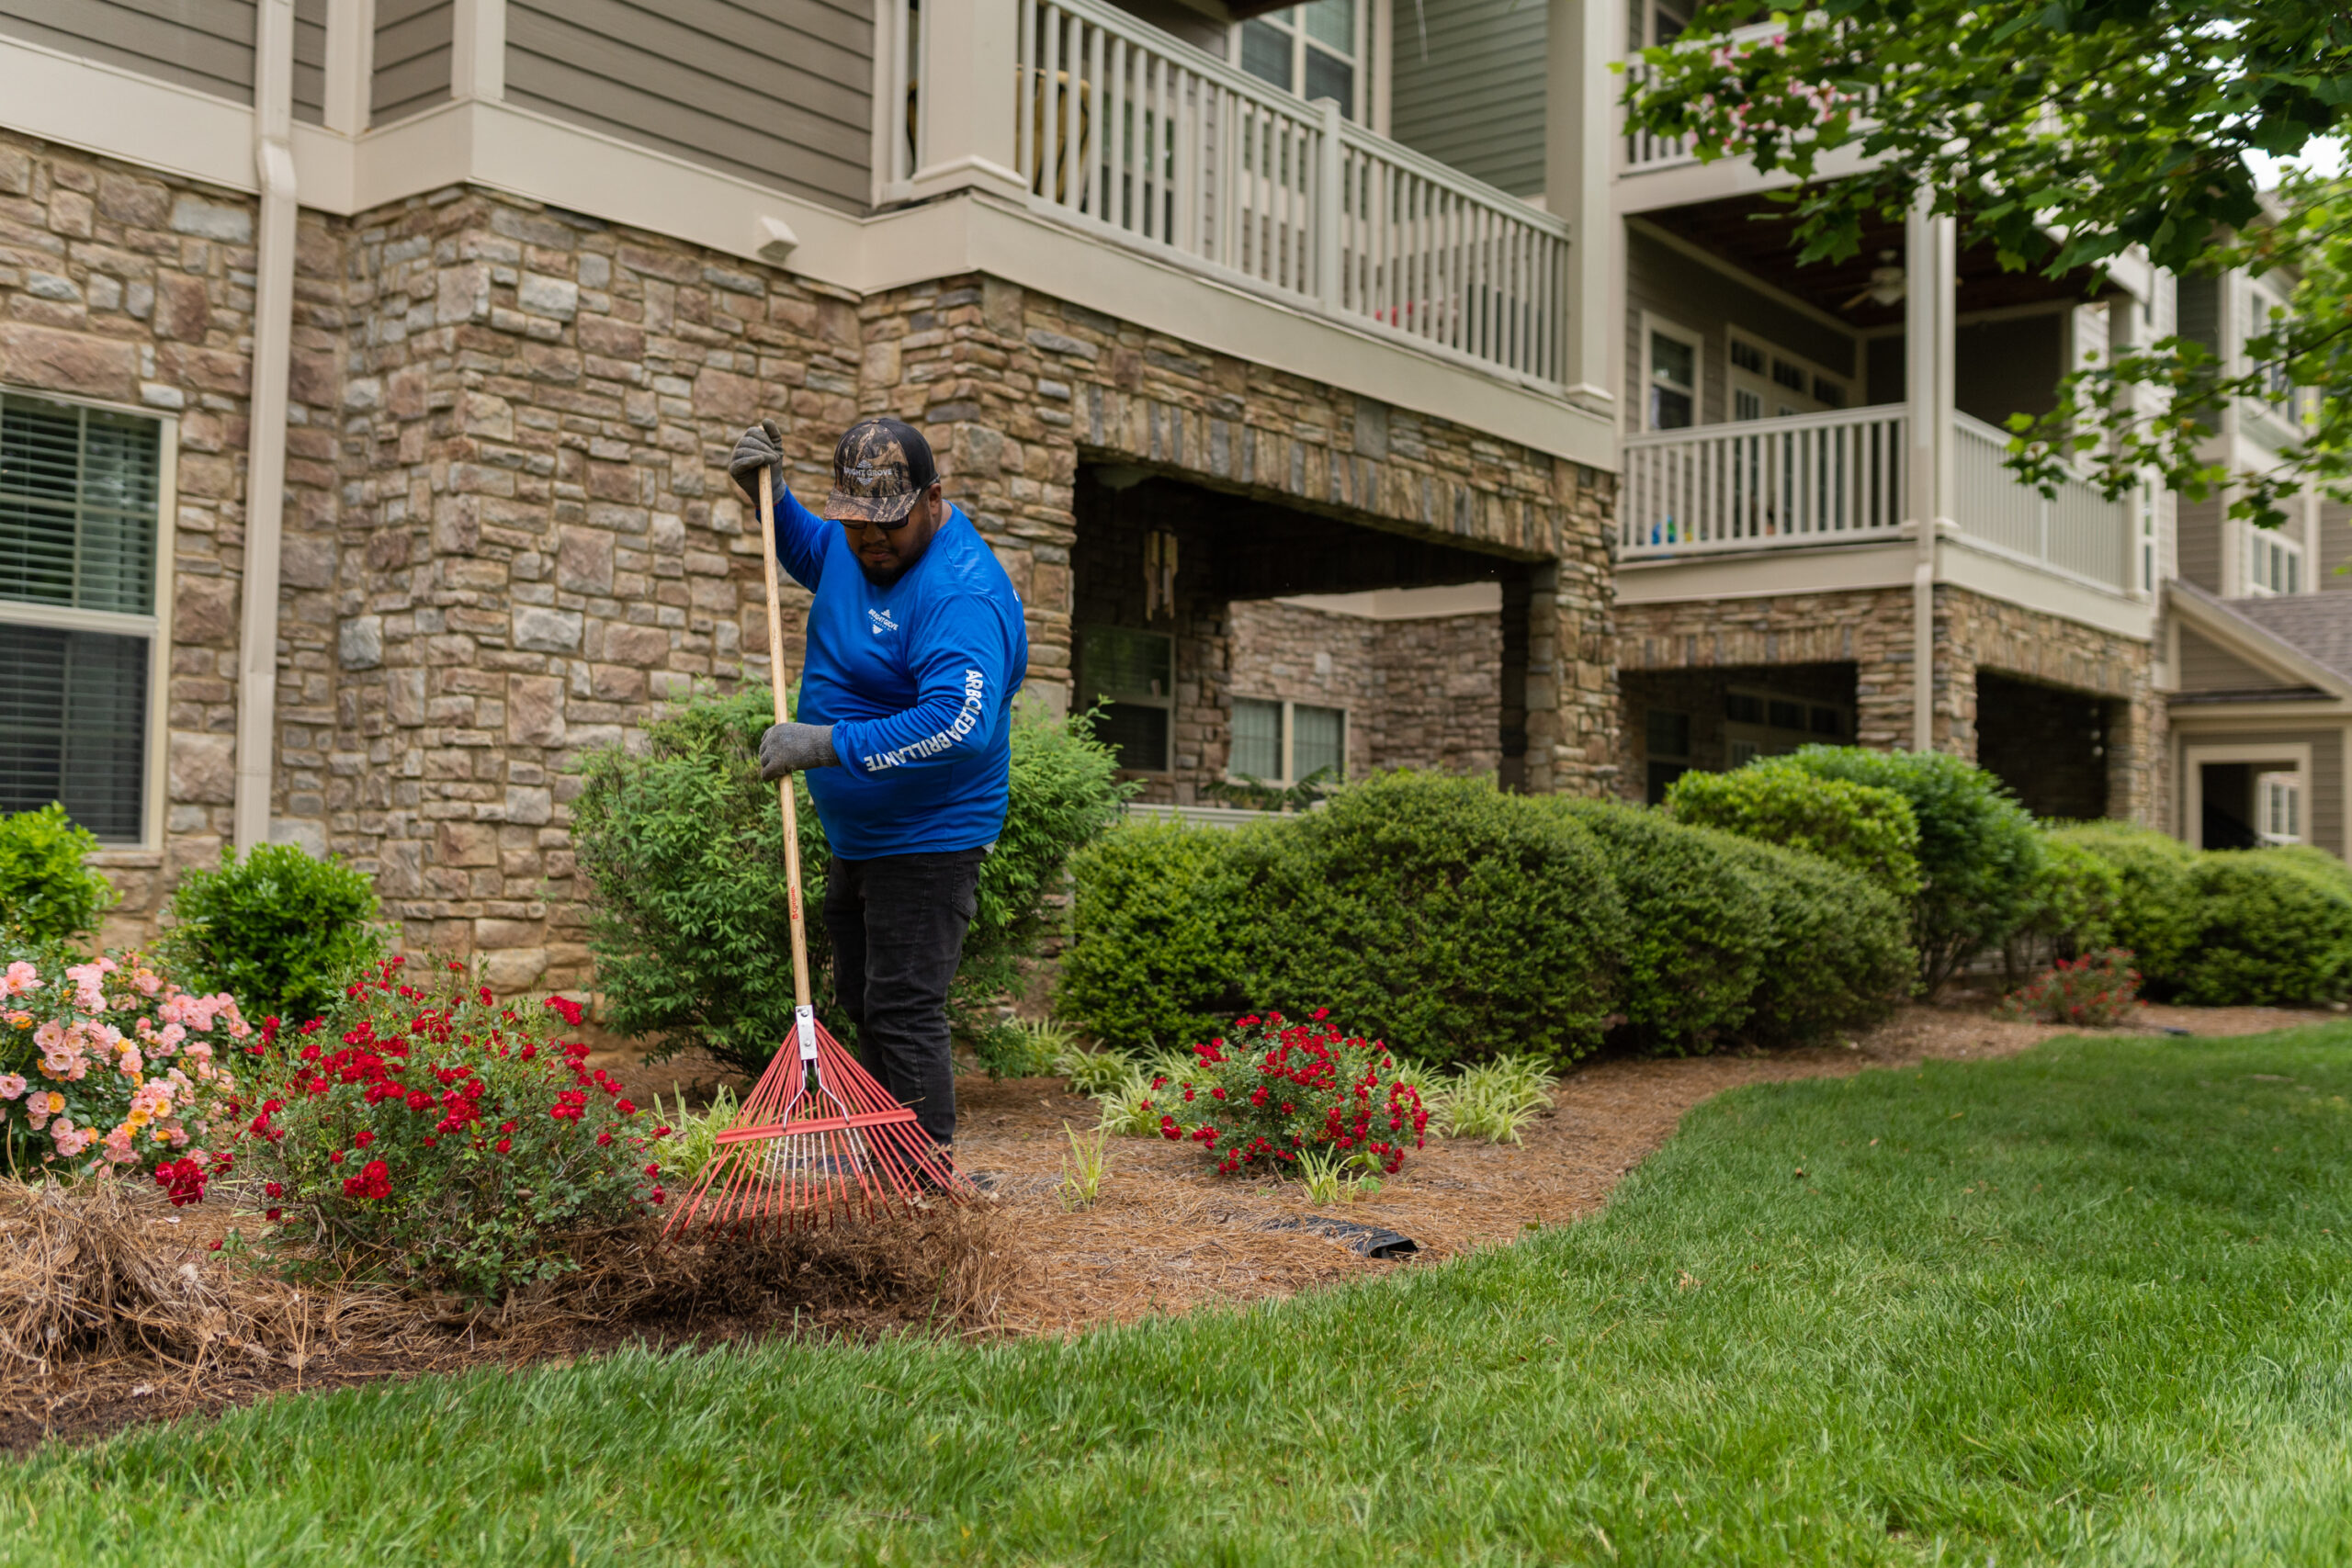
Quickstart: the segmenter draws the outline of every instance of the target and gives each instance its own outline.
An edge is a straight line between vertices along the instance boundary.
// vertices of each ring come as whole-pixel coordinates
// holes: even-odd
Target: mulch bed
[[[1070,1129],[1091,1129],[1096,1109],[1053,1079],[960,1081],[959,1163],[994,1179],[987,1203],[881,1234],[801,1237],[752,1258],[685,1257],[618,1237],[579,1275],[488,1318],[374,1289],[280,1281],[209,1247],[235,1228],[251,1236],[258,1222],[217,1201],[174,1213],[158,1195],[134,1194],[116,1243],[139,1255],[157,1301],[60,1346],[44,1367],[0,1357],[0,1449],[24,1452],[46,1440],[89,1438],[144,1421],[209,1411],[274,1393],[356,1386],[420,1373],[564,1361],[632,1342],[699,1347],[786,1335],[1051,1336],[1219,1303],[1243,1303],[1440,1260],[1585,1216],[1705,1098],[1739,1085],[2010,1055],[2062,1031],[1990,1018],[1987,998],[1961,996],[1937,1007],[1914,1006],[1851,1041],[1804,1050],[1665,1060],[1598,1058],[1567,1077],[1521,1146],[1433,1142],[1375,1194],[1326,1210],[1309,1208],[1295,1184],[1216,1178],[1194,1150],[1156,1139],[1117,1139],[1098,1205],[1068,1213],[1055,1195]],[[2256,1032],[2338,1016],[2273,1009],[2147,1009],[2140,1025],[2214,1035]],[[597,1057],[639,1097],[711,1086],[709,1064],[647,1064],[616,1049]],[[1375,1260],[1300,1222],[1334,1217],[1402,1233],[1419,1249],[1403,1259]],[[26,1295],[23,1279],[0,1277],[0,1334]],[[0,1203],[0,1250],[22,1244],[27,1217]],[[138,1294],[115,1258],[106,1289]]]

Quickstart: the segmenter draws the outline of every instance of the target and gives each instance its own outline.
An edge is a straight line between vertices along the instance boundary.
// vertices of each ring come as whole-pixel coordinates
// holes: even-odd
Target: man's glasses
[[[886,533],[894,533],[905,527],[911,520],[911,510],[910,513],[894,521],[886,522],[871,519],[844,519],[837,520],[845,529],[853,534],[858,533],[868,527],[876,528]]]

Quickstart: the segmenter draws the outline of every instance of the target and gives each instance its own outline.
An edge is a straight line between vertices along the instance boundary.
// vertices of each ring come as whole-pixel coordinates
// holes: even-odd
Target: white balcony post
[[[1026,186],[1014,167],[1018,76],[1016,0],[957,0],[953,4],[925,6],[919,33],[921,61],[916,73],[920,143],[910,194],[918,198],[976,186],[1018,196]]]
[[[327,0],[322,121],[326,130],[353,137],[366,130],[369,118],[375,0]]]
[[[1931,214],[1932,192],[1920,191],[1906,220],[1905,356],[1909,437],[1907,512],[1917,527],[1917,553],[1914,586],[1914,750],[1933,750],[1934,668],[1934,602],[1939,528],[1953,518],[1955,491],[1953,355],[1955,352],[1956,220]]]
[[[456,100],[476,99],[497,100],[503,98],[506,15],[505,0],[454,0],[451,71],[451,96]]]
[[[1336,312],[1342,308],[1342,250],[1343,184],[1342,130],[1345,119],[1338,101],[1325,97],[1315,104],[1320,115],[1314,192],[1316,294],[1324,310]]]
[[[1557,378],[1574,396],[1610,408],[1623,357],[1623,308],[1615,301],[1622,279],[1615,261],[1621,237],[1610,208],[1610,180],[1618,158],[1617,99],[1623,79],[1607,69],[1617,53],[1616,23],[1625,8],[1599,0],[1548,0],[1545,207],[1570,225],[1569,244],[1561,291],[1562,357]]]

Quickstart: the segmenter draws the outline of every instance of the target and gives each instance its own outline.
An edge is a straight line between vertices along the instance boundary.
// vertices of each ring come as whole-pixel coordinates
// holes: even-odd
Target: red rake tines
[[[796,1003],[795,1038],[771,1062],[731,1126],[717,1135],[718,1151],[694,1181],[664,1230],[669,1237],[698,1225],[733,1231],[781,1230],[909,1213],[932,1194],[960,1202],[975,1191],[918,1123],[814,1019],[807,948],[794,783],[788,775],[778,782]],[[766,603],[775,718],[784,724],[790,716],[780,652],[784,646],[771,477],[763,468],[758,477],[758,511],[763,532]]]
[[[691,1228],[733,1233],[791,1229],[903,1213],[935,1197],[959,1201],[972,1195],[972,1186],[920,1127],[914,1112],[899,1104],[804,1008],[798,1010],[797,1049],[788,1046],[773,1060],[730,1127],[718,1134],[718,1151],[681,1201],[664,1233],[672,1236]]]

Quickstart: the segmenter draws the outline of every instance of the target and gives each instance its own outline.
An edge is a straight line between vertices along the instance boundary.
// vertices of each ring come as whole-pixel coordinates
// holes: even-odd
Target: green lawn
[[[2351,1025],[2233,1041],[2064,1040],[2022,1058],[1743,1090],[1708,1105],[1597,1220],[1471,1259],[1270,1307],[1102,1333],[1076,1344],[865,1349],[790,1346],[707,1356],[628,1356],[524,1377],[488,1374],[275,1404],[0,1469],[0,1556],[12,1565],[108,1563],[1403,1562],[2315,1563],[2352,1558]]]

